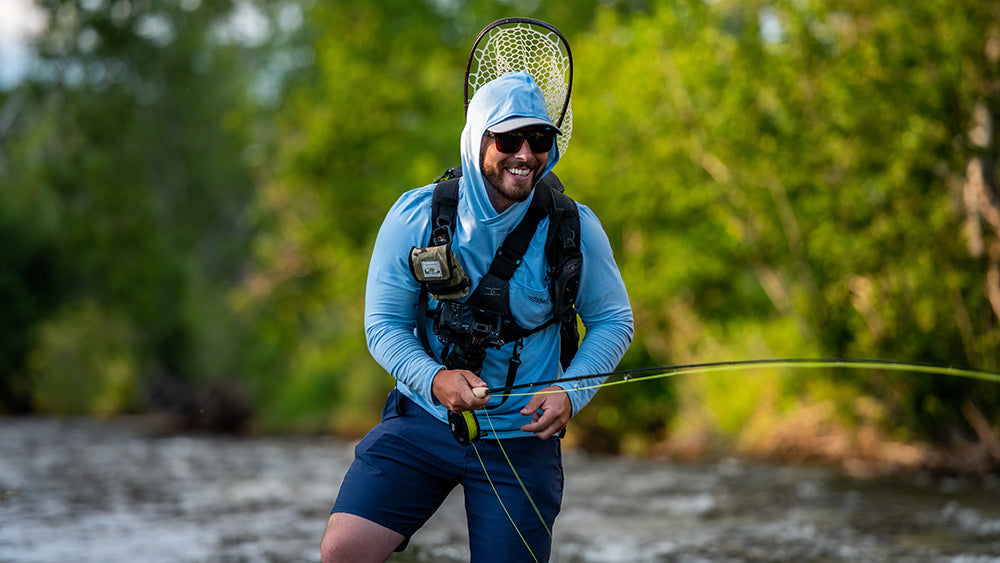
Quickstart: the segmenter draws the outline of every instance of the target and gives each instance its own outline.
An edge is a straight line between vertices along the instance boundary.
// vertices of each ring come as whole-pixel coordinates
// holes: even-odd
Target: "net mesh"
[[[521,22],[495,28],[488,33],[473,54],[468,77],[470,97],[483,85],[508,73],[524,71],[532,75],[544,94],[549,118],[560,127],[562,134],[557,137],[560,154],[565,154],[572,134],[572,103],[567,104],[565,115],[561,116],[569,88],[571,61],[559,36],[549,30],[534,27],[527,23]]]

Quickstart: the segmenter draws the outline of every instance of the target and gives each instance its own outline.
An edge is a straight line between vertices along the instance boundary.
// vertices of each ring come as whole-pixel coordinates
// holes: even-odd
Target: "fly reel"
[[[477,419],[473,411],[466,411],[458,412],[448,411],[448,419],[452,434],[458,443],[464,446],[476,441],[485,436],[487,434],[480,427]]]

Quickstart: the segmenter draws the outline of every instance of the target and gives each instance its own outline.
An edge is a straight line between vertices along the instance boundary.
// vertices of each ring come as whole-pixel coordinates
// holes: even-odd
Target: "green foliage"
[[[24,412],[31,409],[31,385],[24,374],[35,328],[51,311],[66,289],[60,283],[57,260],[51,258],[59,254],[54,227],[42,202],[20,201],[12,191],[0,189],[0,240],[9,241],[0,246],[0,302],[5,304],[0,309],[0,366],[6,366],[0,373],[0,411]]]
[[[38,412],[79,415],[83,414],[104,415],[133,411],[137,408],[139,380],[138,366],[134,355],[136,347],[133,341],[138,332],[126,320],[108,311],[102,311],[96,303],[89,301],[75,304],[40,325],[38,343],[30,357],[33,403]]]
[[[962,176],[969,153],[954,141],[965,133],[972,101],[985,92],[968,92],[970,63],[986,41],[984,6],[977,3],[896,8],[885,5],[829,8],[820,5],[664,2],[654,9],[625,17],[611,9],[602,12],[590,34],[574,38],[575,53],[584,64],[574,91],[577,136],[560,173],[575,195],[596,208],[613,238],[637,315],[637,349],[644,349],[657,361],[737,357],[742,348],[732,329],[750,322],[757,334],[784,317],[798,330],[779,340],[769,339],[756,356],[781,356],[786,349],[811,349],[824,355],[876,357],[993,368],[997,363],[998,322],[983,299],[983,266],[969,256],[949,185]],[[894,423],[926,435],[934,426],[963,427],[959,405],[966,396],[994,405],[1000,397],[995,387],[944,378],[915,378],[886,384],[874,374],[855,374],[844,384],[865,390],[892,406]],[[732,434],[753,413],[753,400],[721,409],[737,417],[715,421],[721,431]],[[759,23],[764,12],[780,24],[780,33],[765,38]],[[706,400],[723,396],[721,390],[687,391]],[[713,351],[714,340],[727,344]]]

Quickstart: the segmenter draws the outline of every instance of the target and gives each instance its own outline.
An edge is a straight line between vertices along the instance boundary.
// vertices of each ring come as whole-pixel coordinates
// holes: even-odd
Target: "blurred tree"
[[[155,373],[192,383],[239,375],[254,385],[263,425],[360,431],[369,425],[391,380],[368,356],[362,329],[364,282],[371,245],[385,211],[402,191],[428,183],[458,160],[464,64],[468,48],[483,26],[502,16],[523,15],[550,21],[568,35],[575,59],[573,142],[558,171],[572,195],[598,212],[611,238],[637,314],[637,335],[625,365],[789,356],[856,356],[1000,370],[1000,221],[996,169],[1000,33],[996,3],[977,0],[899,6],[834,0],[792,1],[679,0],[543,3],[527,0],[391,0],[375,3],[321,2],[41,1],[50,23],[38,44],[41,60],[29,81],[0,99],[0,237],[0,296],[0,376],[0,401],[8,408],[78,409],[76,388],[99,410],[112,412],[135,379]],[[792,377],[775,374],[685,379],[605,390],[575,423],[593,443],[640,452],[685,424],[729,434],[743,432],[763,408],[781,411],[833,396],[844,419],[858,418],[851,401],[860,394],[878,398],[885,423],[899,438],[941,436],[936,429],[968,431],[961,406],[967,402],[997,420],[1000,386],[942,377],[831,372]],[[101,367],[107,358],[106,389],[59,385],[73,364]]]
[[[7,188],[5,209],[29,224],[33,215],[44,209],[52,251],[33,253],[43,270],[59,267],[62,304],[85,300],[136,328],[135,353],[141,360],[132,377],[159,375],[190,382],[230,375],[239,368],[240,331],[227,312],[225,290],[239,279],[251,234],[245,210],[255,191],[244,153],[253,107],[253,42],[269,20],[247,21],[245,2],[156,2],[121,0],[113,2],[40,1],[48,26],[35,45],[39,60],[28,80],[10,95],[23,102],[5,139],[0,177]],[[1,330],[22,334],[38,319],[27,316]],[[20,371],[17,362],[2,366],[8,380]],[[100,332],[76,339],[83,346],[103,336]],[[83,325],[59,330],[91,330]]]
[[[967,253],[959,187],[972,154],[996,153],[995,144],[970,151],[966,138],[974,108],[996,99],[997,65],[990,59],[997,19],[995,4],[972,1],[908,6],[835,2],[659,2],[647,12],[627,16],[605,9],[592,33],[575,44],[579,59],[590,65],[580,76],[574,103],[580,138],[561,173],[599,212],[616,239],[639,323],[633,352],[643,351],[661,361],[811,354],[876,357],[996,370],[1000,362],[1000,324],[990,308],[989,259]],[[828,376],[875,394],[888,405],[896,430],[926,437],[936,428],[963,428],[962,401],[995,406],[1000,399],[998,386],[949,378],[835,374]],[[791,392],[803,392],[810,377],[789,382]],[[990,209],[975,212],[973,225],[991,218]]]
[[[0,190],[0,240],[5,241],[0,247],[0,301],[3,305],[0,309],[0,411],[28,412],[32,409],[31,386],[24,376],[28,354],[32,346],[35,325],[55,308],[66,289],[60,282],[57,238],[51,215],[41,202],[33,206],[28,201],[21,201],[12,188]]]

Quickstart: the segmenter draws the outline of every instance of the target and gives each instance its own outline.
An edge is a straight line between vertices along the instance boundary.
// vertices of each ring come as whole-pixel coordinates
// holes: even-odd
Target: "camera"
[[[479,375],[483,365],[487,348],[501,348],[505,342],[501,339],[502,319],[500,314],[468,306],[459,301],[442,301],[439,306],[434,324],[434,332],[445,346],[444,365],[450,369],[465,369]]]

